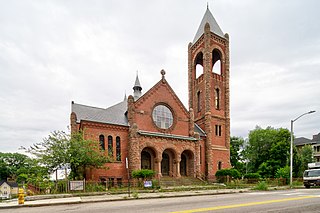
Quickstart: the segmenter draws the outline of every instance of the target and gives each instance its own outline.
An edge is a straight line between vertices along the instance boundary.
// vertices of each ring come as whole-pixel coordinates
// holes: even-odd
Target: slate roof
[[[210,31],[215,34],[225,39],[223,31],[221,29],[210,11],[207,6],[207,9],[204,15],[199,27],[195,36],[193,42],[194,43],[201,37],[204,32],[204,28],[206,23],[209,23],[210,27]]]
[[[72,102],[72,112],[76,112],[75,113],[77,117],[77,123],[80,123],[81,119],[82,120],[97,122],[111,124],[126,126],[128,126],[128,122],[126,114],[127,108],[127,101],[125,98],[123,101],[110,107],[106,109],[83,105]]]

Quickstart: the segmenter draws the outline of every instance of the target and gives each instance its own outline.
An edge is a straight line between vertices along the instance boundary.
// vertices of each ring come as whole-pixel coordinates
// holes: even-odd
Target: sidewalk
[[[127,194],[106,194],[102,195],[82,196],[74,196],[74,197],[70,194],[66,194],[59,198],[48,198],[48,196],[37,196],[27,197],[25,203],[19,206],[17,198],[12,200],[0,202],[0,209],[10,208],[31,207],[43,206],[52,205],[75,204],[83,203],[104,202],[117,201],[135,199],[149,199],[160,198],[181,197],[190,196],[211,195],[224,194],[237,193],[248,192],[250,189],[219,189],[217,190],[196,190],[188,191],[166,192],[160,192],[138,193],[133,193],[129,198]]]

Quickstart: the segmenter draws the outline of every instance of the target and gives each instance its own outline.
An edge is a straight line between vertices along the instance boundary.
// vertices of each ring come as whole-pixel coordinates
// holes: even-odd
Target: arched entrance
[[[148,147],[147,147],[143,149],[141,153],[141,169],[145,169],[154,170],[154,163],[155,153],[153,149]]]
[[[163,176],[169,176],[170,166],[170,159],[168,154],[167,153],[163,153],[162,156],[161,168],[161,172]]]
[[[193,152],[189,150],[184,150],[181,155],[180,168],[180,175],[183,176],[194,176],[195,173],[194,168],[194,156]]]
[[[176,175],[176,169],[174,165],[174,159],[176,159],[176,154],[175,150],[171,149],[165,149],[162,154],[161,168],[161,172],[162,176],[168,176],[172,177]]]
[[[147,151],[142,151],[141,156],[141,169],[151,169],[151,157],[150,153],[146,152]]]
[[[180,175],[183,176],[187,176],[187,158],[184,153],[183,155],[182,153],[181,157],[180,168]]]

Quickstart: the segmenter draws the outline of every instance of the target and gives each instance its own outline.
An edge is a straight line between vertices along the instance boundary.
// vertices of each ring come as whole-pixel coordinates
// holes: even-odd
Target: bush
[[[215,177],[224,177],[228,176],[236,179],[239,179],[241,176],[240,172],[237,170],[232,168],[230,169],[226,169],[218,170],[215,175],[217,176]]]
[[[144,169],[140,170],[134,170],[132,173],[132,177],[134,178],[141,179],[139,178],[144,179],[150,179],[155,175],[155,171],[151,170]]]
[[[290,167],[288,166],[284,166],[286,167],[280,168],[278,169],[275,175],[276,178],[284,178],[289,179],[290,177]]]
[[[244,179],[260,179],[261,177],[259,173],[248,173],[244,175]]]

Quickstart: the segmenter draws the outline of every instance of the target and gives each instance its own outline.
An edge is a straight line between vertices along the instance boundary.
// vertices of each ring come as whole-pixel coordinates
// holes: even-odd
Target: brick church
[[[165,71],[161,70],[158,82],[146,92],[142,94],[142,87],[137,75],[133,89],[133,95],[108,108],[101,108],[84,105],[72,102],[71,123],[71,131],[84,130],[86,137],[97,141],[106,154],[112,155],[113,161],[106,165],[110,169],[90,169],[86,171],[86,179],[105,181],[120,182],[127,179],[126,159],[128,159],[129,171],[144,169],[150,169],[155,171],[158,178],[166,176],[176,178],[184,176],[211,180],[215,180],[215,174],[218,169],[230,168],[230,128],[229,61],[229,34],[224,34],[208,8],[207,9],[193,40],[188,46],[188,82],[189,110],[185,107],[177,96],[165,77]]]

